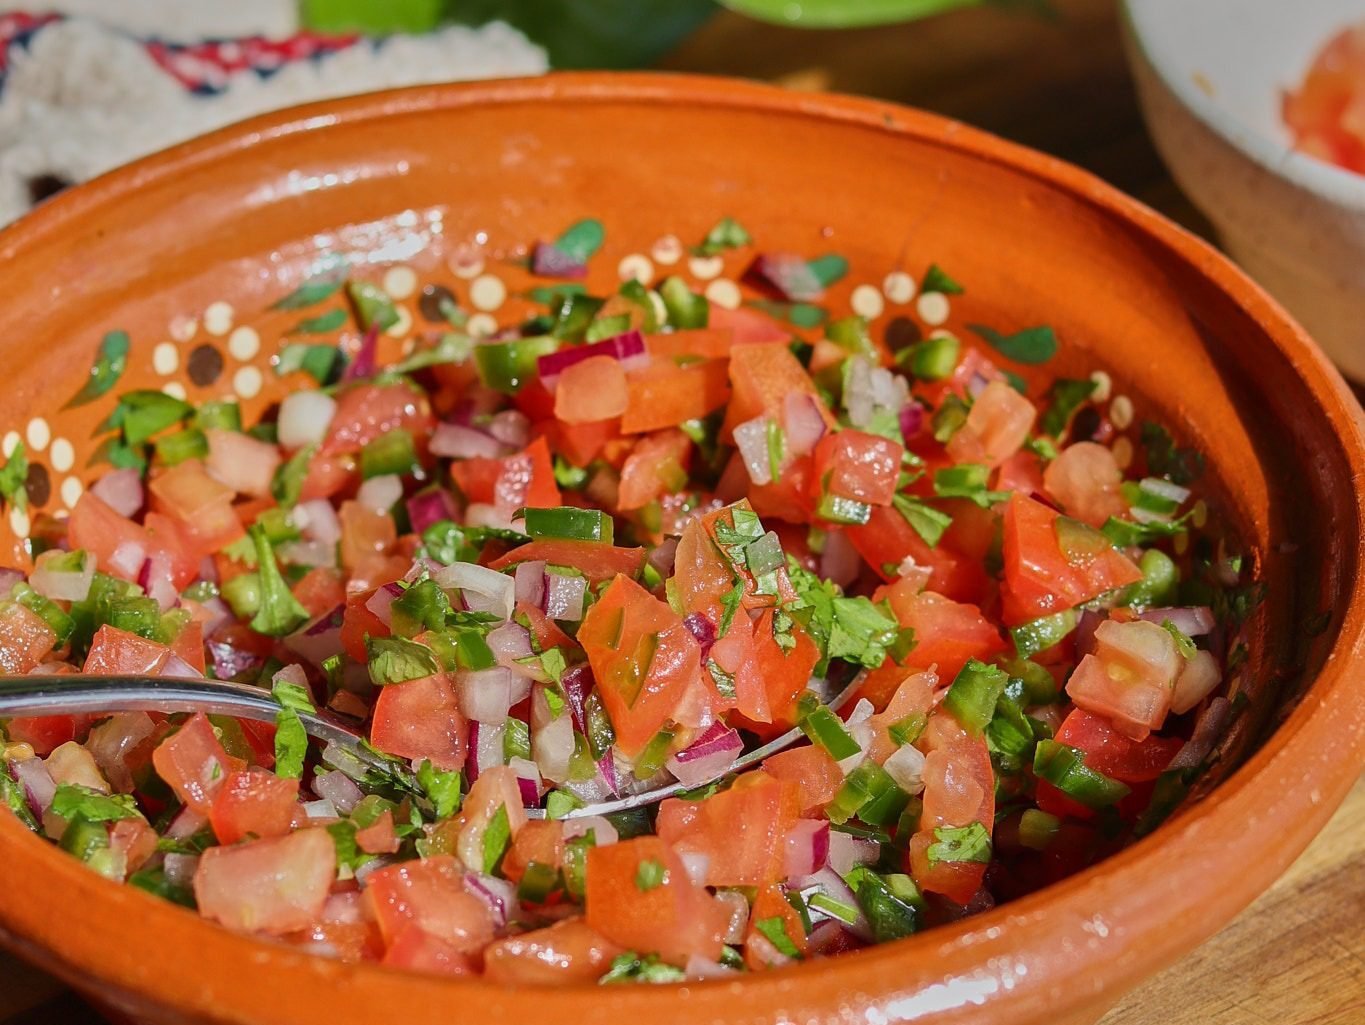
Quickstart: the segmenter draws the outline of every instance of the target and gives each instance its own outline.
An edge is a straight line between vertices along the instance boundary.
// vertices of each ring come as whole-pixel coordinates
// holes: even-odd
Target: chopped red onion
[[[379,330],[378,323],[370,326],[363,336],[360,346],[343,373],[343,381],[361,381],[375,376],[377,368],[377,353]]]
[[[752,484],[765,485],[772,483],[772,471],[767,439],[769,419],[765,414],[734,427],[734,441]]]
[[[691,954],[684,966],[685,977],[690,980],[699,980],[730,977],[737,974],[738,970],[708,959],[696,954]]]
[[[923,427],[925,420],[925,408],[916,400],[912,400],[902,407],[899,416],[899,423],[903,438],[908,442],[919,434]]]
[[[815,873],[828,864],[830,845],[830,829],[828,820],[799,819],[792,827],[787,836],[785,848],[785,869],[787,878],[805,878]]]
[[[443,422],[438,424],[431,437],[429,449],[432,454],[440,457],[464,459],[473,458],[501,458],[515,451],[489,434],[472,427]]]
[[[158,675],[165,678],[176,679],[194,679],[203,678],[204,674],[200,672],[177,654],[172,652],[162,667]]]
[[[125,517],[132,518],[142,507],[145,499],[143,486],[140,472],[134,468],[124,468],[103,473],[91,486],[91,492],[116,512]]]
[[[750,907],[747,899],[740,891],[723,889],[717,891],[714,899],[730,913],[724,942],[731,944],[743,942],[747,929],[750,913]]]
[[[170,838],[177,839],[188,839],[209,824],[207,817],[201,814],[190,807],[186,806],[176,815],[167,829],[165,835]]]
[[[488,426],[488,433],[497,440],[516,450],[524,449],[530,440],[530,422],[527,416],[518,409],[508,409],[495,414],[490,419]]]
[[[341,650],[340,633],[344,619],[345,605],[339,605],[329,612],[317,617],[300,630],[286,637],[283,642],[290,650],[299,655],[315,666],[320,667],[327,658]]]
[[[94,556],[86,552],[82,560],[82,568],[78,570],[59,570],[52,568],[53,561],[70,558],[70,554],[57,550],[49,550],[38,555],[29,582],[35,591],[47,598],[74,602],[85,601],[96,569]],[[9,587],[0,592],[7,595],[13,588],[12,582]]]
[[[515,604],[515,582],[511,576],[475,564],[458,562],[442,568],[432,575],[438,585],[446,589],[459,589],[469,610],[481,612],[490,612],[505,620],[511,617]]]
[[[1166,771],[1196,768],[1206,760],[1223,733],[1231,714],[1231,703],[1226,697],[1213,698],[1197,718],[1190,738],[1166,767]]]
[[[432,487],[415,494],[406,500],[406,508],[413,533],[421,534],[434,524],[443,520],[458,522],[459,516],[459,509],[454,497],[450,492],[438,487]]]
[[[23,582],[25,578],[23,573],[18,570],[6,567],[0,567],[0,596],[7,596],[12,593],[14,585]]]
[[[883,764],[883,768],[892,778],[901,789],[912,795],[916,795],[922,792],[925,786],[923,772],[926,760],[926,756],[912,745],[906,744],[900,747],[887,758]]]
[[[870,942],[872,938],[871,928],[854,893],[839,873],[831,867],[827,866],[809,876],[798,881],[796,885],[805,899],[813,920],[830,919],[837,922],[864,942]],[[809,905],[809,898],[818,892],[839,903],[857,909],[857,919],[852,923],[846,923]]]
[[[637,369],[648,363],[648,354],[640,330],[632,329],[625,333],[590,344],[566,347],[540,357],[537,362],[537,368],[543,385],[548,389],[553,390],[560,376],[567,368],[592,357],[603,356],[617,360],[625,371]]]
[[[596,764],[598,772],[607,791],[614,797],[621,793],[621,782],[617,770],[613,750],[609,749]]]
[[[297,450],[308,445],[322,442],[325,438],[336,411],[337,403],[332,397],[319,390],[292,392],[282,400],[277,420],[277,437],[280,445],[287,450]]]
[[[116,546],[109,560],[108,570],[126,580],[137,581],[142,570],[146,557],[146,546],[134,541],[123,541]]]
[[[361,504],[377,512],[388,513],[403,497],[403,486],[400,476],[393,474],[386,474],[370,478],[362,483],[356,495],[356,500]]]
[[[673,574],[676,559],[676,555],[679,539],[675,537],[665,537],[658,545],[651,548],[647,556],[647,562],[665,579]]]
[[[31,812],[37,817],[41,818],[49,807],[56,790],[56,785],[41,758],[34,757],[20,760],[10,760],[9,765],[10,774],[23,788],[26,802]]]
[[[348,815],[363,798],[364,794],[354,781],[339,770],[333,770],[316,775],[313,782],[313,790],[319,797],[330,801],[339,812]]]
[[[716,721],[699,738],[686,748],[670,756],[665,763],[667,770],[688,787],[699,786],[723,774],[743,750],[743,743],[737,731]]]
[[[588,266],[551,243],[537,242],[532,250],[530,262],[531,272],[537,276],[568,279],[577,279],[586,277]]]
[[[456,688],[464,714],[470,719],[486,725],[503,725],[511,707],[528,697],[531,681],[506,668],[500,666],[484,670],[459,672],[456,677]],[[501,759],[495,764],[504,764]]]
[[[539,660],[532,659],[533,653],[529,631],[518,623],[509,620],[488,633],[485,639],[499,665],[524,678],[543,683],[549,682],[549,678]]]
[[[587,582],[584,577],[567,575],[556,573],[549,573],[546,578],[546,587],[544,601],[544,610],[548,618],[568,622],[576,622],[583,618]]]
[[[495,925],[499,928],[506,926],[514,917],[517,909],[517,898],[514,886],[508,881],[488,874],[471,872],[464,875],[463,882],[466,891],[486,904],[491,912]]]
[[[155,726],[150,716],[144,712],[116,713],[92,728],[85,746],[94,758],[102,774],[118,790],[125,791],[133,789],[133,778],[127,763],[128,756],[135,748],[154,733]]]
[[[580,732],[586,734],[585,699],[596,684],[590,665],[584,663],[567,669],[561,676],[560,686],[565,695],[575,727]]]
[[[966,390],[972,398],[977,398],[983,392],[990,382],[986,377],[979,372],[974,372],[969,380],[967,384]]]
[[[700,651],[700,659],[704,663],[708,657],[711,649],[717,638],[717,626],[705,613],[695,612],[688,614],[684,619],[684,625],[698,643]]]
[[[1215,619],[1210,606],[1195,606],[1193,607],[1175,607],[1151,608],[1139,614],[1139,618],[1160,625],[1169,620],[1178,630],[1190,637],[1202,636],[1211,632],[1215,625]]]
[[[880,846],[874,841],[855,837],[839,831],[831,831],[829,838],[828,866],[842,876],[858,865],[875,864],[880,856]]]
[[[544,560],[528,560],[517,565],[514,575],[516,600],[539,609],[543,609],[547,586]]]
[[[517,782],[523,805],[530,807],[538,806],[544,790],[539,769],[536,763],[520,757],[511,757],[507,763],[517,774]]]
[[[391,606],[394,601],[403,594],[403,588],[399,586],[397,582],[389,582],[379,587],[371,597],[365,602],[365,608],[387,627],[391,626],[392,616]]]
[[[257,671],[265,664],[265,658],[247,649],[236,646],[229,641],[212,636],[206,640],[206,646],[216,678],[230,680],[248,672]]]
[[[684,870],[692,884],[700,887],[706,884],[707,874],[711,860],[708,854],[680,847],[676,849]]]
[[[810,453],[828,430],[816,397],[802,391],[793,391],[784,396],[783,421],[786,448],[789,455],[796,458]]]
[[[1078,659],[1094,652],[1096,646],[1095,641],[1095,633],[1098,627],[1106,618],[1102,613],[1089,609],[1083,609],[1078,617],[1077,624],[1074,634],[1074,641]]]
[[[825,534],[824,549],[820,556],[819,569],[820,575],[845,588],[856,580],[862,568],[862,557],[842,530],[832,529]]]
[[[744,276],[751,281],[771,287],[781,298],[794,302],[819,302],[824,296],[824,288],[807,261],[801,255],[777,252],[758,254]]]
[[[165,552],[155,551],[144,563],[139,573],[138,581],[148,595],[156,600],[161,611],[167,611],[178,603],[178,593],[171,580],[172,567],[170,558]]]

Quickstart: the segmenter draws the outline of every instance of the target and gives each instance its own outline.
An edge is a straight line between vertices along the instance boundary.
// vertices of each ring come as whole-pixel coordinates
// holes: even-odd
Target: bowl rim
[[[359,1022],[402,999],[414,1022],[444,1020],[445,1001],[473,997],[488,1022],[532,1021],[572,1013],[594,1022],[647,1013],[662,1022],[818,1017],[860,1020],[968,1017],[982,1004],[1040,1015],[1097,1010],[1148,973],[1172,961],[1225,923],[1297,856],[1346,794],[1365,760],[1365,676],[1353,672],[1365,657],[1365,496],[1357,490],[1351,533],[1355,585],[1330,654],[1306,695],[1270,738],[1213,792],[1149,837],[1065,881],[972,918],[855,954],[730,982],[717,980],[665,988],[574,986],[535,990],[407,974],[371,965],[346,965],[228,931],[147,894],[101,878],[6,817],[0,817],[0,850],[15,874],[35,882],[0,896],[0,937],[76,985],[99,992],[119,1006],[169,1006],[209,1021],[316,1021]],[[1283,356],[1331,423],[1354,479],[1365,479],[1365,415],[1324,355],[1278,305],[1212,247],[1084,170],[954,121],[881,101],[827,94],[800,94],[766,85],[700,76],[589,72],[400,89],[287,109],[233,125],[131,164],[60,196],[0,233],[0,259],[73,228],[89,211],[186,170],[226,160],[243,148],[312,130],[438,110],[534,103],[683,105],[832,122],[910,138],[1033,178],[1139,232],[1185,270],[1238,302]],[[109,943],[109,935],[132,920],[161,943],[196,952],[194,967],[170,973],[133,942]],[[1210,880],[1208,832],[1271,850],[1261,860],[1235,865],[1224,852],[1221,878]],[[52,893],[106,921],[98,928],[75,928],[50,912]],[[1164,928],[1171,916],[1151,909],[1171,901],[1187,929]],[[1129,933],[1144,940],[1134,952]],[[1035,942],[1047,930],[1052,945]]]
[[[1197,85],[1160,44],[1153,29],[1158,19],[1140,0],[1122,0],[1122,21],[1136,57],[1145,61],[1162,83],[1186,109],[1220,138],[1271,174],[1341,206],[1365,211],[1365,176],[1308,155],[1252,127],[1230,113]]]

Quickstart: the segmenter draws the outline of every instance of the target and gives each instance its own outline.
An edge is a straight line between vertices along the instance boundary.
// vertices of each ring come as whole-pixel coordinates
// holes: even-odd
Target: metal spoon
[[[66,675],[0,678],[0,718],[147,711],[221,714],[272,723],[282,708],[266,691],[251,685],[201,678],[176,679],[159,677]],[[646,806],[708,784],[753,765],[803,739],[802,730],[793,729],[760,747],[744,753],[701,783],[684,784],[680,782],[573,809],[562,818],[599,816]],[[344,749],[367,766],[399,778],[410,788],[418,789],[415,774],[399,761],[384,758],[365,745],[356,725],[324,709],[313,713],[298,713],[309,736]],[[862,679],[860,674],[826,704],[836,712],[855,692]],[[534,807],[525,809],[529,818],[546,818],[545,809]]]

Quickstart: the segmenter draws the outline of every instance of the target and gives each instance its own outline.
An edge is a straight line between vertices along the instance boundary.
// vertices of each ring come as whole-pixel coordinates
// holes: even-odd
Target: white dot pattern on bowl
[[[874,320],[881,315],[884,310],[884,300],[881,292],[874,286],[867,284],[863,284],[856,287],[851,294],[850,304],[854,313],[869,320]]]
[[[1113,398],[1109,407],[1109,417],[1114,427],[1120,430],[1125,430],[1132,425],[1134,417],[1134,410],[1132,402],[1126,395],[1118,395]]]
[[[742,297],[739,287],[735,282],[724,278],[718,278],[707,285],[704,294],[709,301],[725,309],[733,310],[739,307]]]
[[[83,492],[84,488],[80,479],[74,476],[69,476],[62,483],[60,492],[63,503],[69,508],[73,508],[79,500]]]
[[[507,291],[505,285],[501,279],[491,274],[481,276],[472,281],[470,287],[470,301],[476,309],[487,312],[494,311],[501,307],[506,298]]]
[[[28,423],[25,434],[26,445],[30,452],[40,452],[46,448],[51,439],[51,430],[47,421],[41,417],[35,417]]]
[[[254,398],[260,392],[263,385],[263,379],[260,370],[253,366],[248,365],[238,369],[233,378],[233,388],[237,395],[244,399]]]
[[[255,358],[260,350],[260,336],[256,330],[248,326],[241,326],[232,331],[229,337],[227,347],[231,356],[240,362],[247,362]]]
[[[651,248],[651,254],[655,262],[667,266],[675,265],[683,254],[683,247],[681,242],[675,235],[666,235],[657,240]]]
[[[1102,370],[1096,370],[1091,375],[1091,379],[1097,384],[1091,395],[1092,400],[1098,403],[1103,403],[1108,401],[1112,392],[1112,381],[1109,374]]]
[[[26,538],[30,530],[30,520],[28,515],[24,510],[14,507],[10,510],[9,522],[12,530],[15,535],[20,538]]]
[[[498,330],[497,320],[487,313],[478,313],[469,317],[465,327],[472,337],[489,337]]]
[[[3,441],[0,441],[0,452],[2,452],[5,458],[10,458],[21,439],[20,435],[17,431],[11,430],[4,435]]]
[[[417,274],[412,268],[405,265],[398,265],[388,269],[384,275],[382,284],[385,291],[394,301],[404,301],[416,293],[419,283]]]
[[[162,342],[157,345],[153,351],[153,370],[160,376],[168,376],[176,372],[179,366],[179,349],[173,342]]]
[[[182,343],[190,342],[197,333],[198,325],[198,319],[181,314],[172,318],[168,326],[168,332],[173,340]]]
[[[447,261],[450,270],[458,277],[465,280],[471,280],[482,274],[486,264],[479,248],[466,244],[455,247]]]
[[[718,256],[692,256],[687,263],[690,271],[697,279],[705,281],[717,278],[723,272],[724,266],[722,258]]]
[[[74,464],[75,455],[72,443],[64,437],[57,437],[52,443],[49,455],[50,461],[53,469],[59,472],[67,472]]]
[[[925,292],[920,295],[916,304],[916,309],[919,316],[925,323],[931,326],[938,326],[943,324],[948,320],[950,313],[950,304],[947,296],[939,292]]]
[[[642,254],[634,253],[622,258],[617,268],[619,280],[624,281],[634,280],[646,285],[654,277],[654,267],[649,258]]]
[[[204,312],[203,321],[205,329],[209,334],[220,337],[228,334],[232,329],[235,318],[235,311],[231,304],[221,300],[210,304]]]
[[[903,271],[893,271],[886,276],[883,282],[882,290],[888,302],[899,304],[909,303],[914,297],[916,290],[916,283],[910,275]]]
[[[161,390],[165,394],[182,401],[186,399],[187,395],[185,387],[178,381],[171,381],[164,385]]]
[[[405,306],[395,306],[397,317],[396,321],[384,333],[391,337],[398,338],[404,338],[412,331],[413,319],[411,314]]]

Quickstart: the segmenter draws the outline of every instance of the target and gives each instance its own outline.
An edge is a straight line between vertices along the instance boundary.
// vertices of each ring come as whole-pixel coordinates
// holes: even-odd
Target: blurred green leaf
[[[437,27],[441,22],[450,0],[300,0],[300,11],[302,22],[307,28],[324,32],[359,32],[371,35],[380,35],[396,33],[422,33]]]
[[[988,6],[1009,7],[1028,10],[1040,14],[1049,14],[1051,0],[721,0],[727,7],[757,19],[803,28],[848,28],[910,21],[965,7]]]

